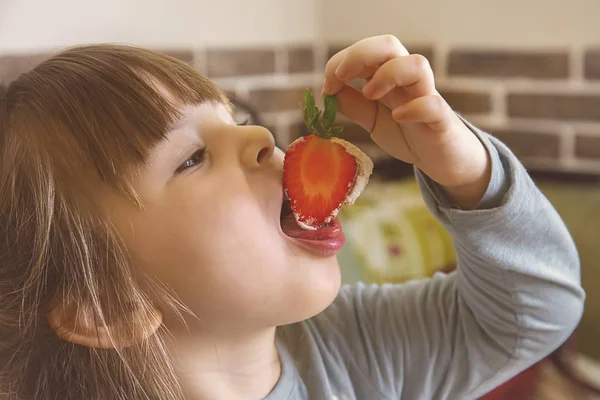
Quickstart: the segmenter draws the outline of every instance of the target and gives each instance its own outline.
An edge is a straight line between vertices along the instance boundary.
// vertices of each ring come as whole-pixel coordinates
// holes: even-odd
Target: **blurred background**
[[[268,126],[274,133],[281,148],[304,133],[299,106],[306,86],[319,90],[326,61],[333,53],[357,40],[374,35],[389,33],[396,35],[412,52],[425,55],[433,66],[439,90],[455,110],[505,142],[515,152],[565,220],[580,250],[582,265],[582,281],[588,295],[584,318],[570,343],[548,359],[487,396],[491,399],[592,399],[600,384],[600,242],[600,55],[600,3],[596,0],[311,0],[152,0],[106,0],[102,3],[77,0],[0,0],[0,85],[4,85],[57,50],[80,43],[113,42],[137,44],[168,53],[188,63],[213,79],[238,102],[241,112],[250,112],[256,122]],[[451,239],[427,213],[412,178],[411,167],[390,159],[375,147],[365,131],[340,119],[347,127],[342,135],[364,149],[377,162],[373,180],[357,205],[342,214],[349,240],[340,257],[345,281],[400,282],[455,268]]]

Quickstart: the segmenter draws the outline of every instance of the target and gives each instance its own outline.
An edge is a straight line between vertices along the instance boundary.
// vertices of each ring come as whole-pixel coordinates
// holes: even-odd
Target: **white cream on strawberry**
[[[333,137],[331,140],[343,146],[348,153],[356,159],[357,165],[357,173],[351,189],[345,199],[344,204],[351,205],[353,204],[363,191],[368,183],[373,170],[373,161],[356,146],[342,139]],[[339,208],[336,213],[339,211]]]
[[[309,231],[315,231],[319,229],[319,228],[309,225],[310,224],[315,222],[311,220],[313,219],[309,219],[308,218],[307,223],[302,222],[302,220],[298,217],[295,214],[294,216],[296,217],[296,221],[298,225],[299,226],[303,229]],[[330,220],[326,222],[328,223],[331,221]]]

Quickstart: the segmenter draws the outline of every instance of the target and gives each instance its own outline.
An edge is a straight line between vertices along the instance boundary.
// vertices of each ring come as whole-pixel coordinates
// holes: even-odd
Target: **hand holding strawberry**
[[[490,179],[491,162],[486,150],[480,141],[460,119],[436,90],[433,73],[426,58],[419,55],[410,55],[398,39],[389,34],[370,38],[360,41],[334,55],[327,64],[323,92],[328,95],[337,95],[340,112],[370,132],[372,138],[385,152],[398,159],[414,165],[446,189],[460,207],[467,208],[474,207],[484,194]],[[356,78],[361,78],[368,81],[361,91],[347,84]]]

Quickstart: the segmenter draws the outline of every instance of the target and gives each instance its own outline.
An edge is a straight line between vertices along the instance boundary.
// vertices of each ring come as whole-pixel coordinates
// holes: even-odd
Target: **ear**
[[[65,341],[93,348],[115,349],[129,347],[151,336],[158,330],[162,323],[162,313],[156,307],[143,311],[134,311],[139,314],[133,318],[126,315],[117,322],[111,325],[109,321],[104,324],[98,312],[91,307],[73,302],[61,302],[53,302],[48,314],[48,321],[55,334]]]

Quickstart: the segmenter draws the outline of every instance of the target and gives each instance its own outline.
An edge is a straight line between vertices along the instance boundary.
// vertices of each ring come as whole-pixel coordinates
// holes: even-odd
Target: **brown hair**
[[[131,261],[110,220],[94,200],[106,187],[135,201],[136,196],[125,176],[127,170],[143,163],[148,151],[161,140],[178,113],[172,97],[182,105],[214,101],[228,104],[224,95],[209,81],[189,66],[170,57],[130,46],[94,45],[70,49],[56,55],[14,81],[0,95],[0,399],[179,399],[183,398],[165,347],[168,336],[164,329],[133,345],[119,350],[84,347],[61,339],[50,328],[47,315],[57,300],[66,308],[73,304],[79,309],[92,310],[98,324],[114,337],[125,336],[140,328],[152,309],[147,289],[150,285],[154,296],[158,291],[162,302],[178,309],[176,298],[156,282],[136,276]]]

